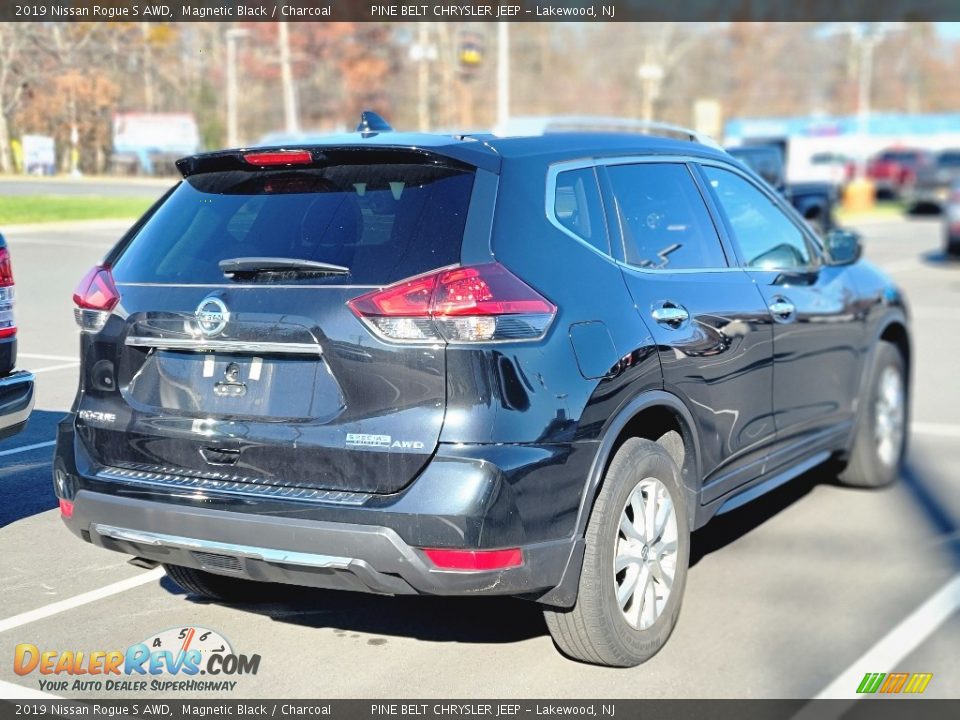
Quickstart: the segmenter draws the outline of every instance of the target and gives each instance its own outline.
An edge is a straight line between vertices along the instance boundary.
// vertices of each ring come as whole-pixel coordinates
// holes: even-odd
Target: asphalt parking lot
[[[77,541],[60,523],[50,482],[53,427],[72,402],[77,381],[77,333],[72,316],[71,292],[80,275],[100,258],[124,229],[119,223],[6,231],[17,281],[20,365],[37,372],[38,402],[27,431],[0,444],[0,697],[38,690],[37,675],[20,677],[10,668],[15,645],[32,642],[42,649],[119,650],[170,627],[200,626],[217,630],[240,652],[262,655],[258,675],[239,678],[234,697],[596,697],[800,697],[853,695],[865,672],[933,672],[926,696],[960,698],[960,488],[960,382],[956,376],[960,351],[960,262],[947,262],[940,253],[940,225],[937,217],[878,221],[862,224],[867,257],[887,269],[906,290],[913,314],[915,351],[913,426],[907,471],[899,484],[878,492],[840,488],[820,469],[696,533],[683,611],[672,639],[656,658],[634,670],[601,669],[565,660],[553,647],[537,606],[512,599],[385,598],[278,587],[269,602],[238,606],[206,603],[185,594],[159,572],[133,567],[125,557]]]

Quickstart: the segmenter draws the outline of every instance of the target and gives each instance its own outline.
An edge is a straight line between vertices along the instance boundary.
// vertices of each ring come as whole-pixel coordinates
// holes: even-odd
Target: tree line
[[[511,110],[514,115],[585,114],[645,117],[691,125],[696,100],[716,100],[724,118],[793,115],[831,115],[856,113],[861,53],[856,34],[844,25],[809,23],[515,23],[510,26]],[[269,23],[47,23],[0,23],[0,172],[14,170],[13,141],[26,133],[54,136],[61,171],[69,167],[74,147],[82,172],[102,172],[110,165],[112,116],[119,112],[190,112],[196,117],[205,149],[222,147],[225,141],[225,31],[232,26],[248,30],[237,48],[239,86],[238,125],[244,143],[284,127],[277,26]],[[288,41],[300,128],[320,131],[352,128],[362,108],[375,109],[401,129],[480,129],[492,126],[496,116],[496,27],[492,23],[290,23]],[[960,87],[952,80],[960,69],[960,49],[953,38],[940,36],[932,23],[910,23],[884,29],[874,51],[871,105],[877,111],[935,112],[960,110]]]

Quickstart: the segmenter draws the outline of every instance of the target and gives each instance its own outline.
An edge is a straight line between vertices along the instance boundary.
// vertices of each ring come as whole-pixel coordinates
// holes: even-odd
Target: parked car
[[[727,148],[727,152],[750,168],[779,192],[782,193],[818,234],[823,235],[835,226],[834,213],[837,196],[837,187],[831,182],[809,182],[787,183],[785,165],[781,148],[777,145],[751,144]]]
[[[883,195],[899,198],[905,187],[910,185],[916,178],[917,173],[923,168],[932,164],[934,155],[929,151],[915,148],[892,148],[883,151],[868,162],[867,167],[867,176],[874,184],[878,196]]]
[[[953,184],[944,209],[945,245],[945,251],[948,256],[955,256],[960,255],[960,181]]]
[[[855,164],[852,159],[840,153],[825,151],[812,154],[807,164],[808,168],[807,173],[811,180],[829,183],[839,192],[853,179],[855,172]]]
[[[32,373],[22,370],[16,370],[17,352],[17,328],[14,315],[15,293],[15,285],[10,254],[5,238],[0,234],[0,439],[4,439],[16,434],[25,427],[34,404],[34,377]]]
[[[951,189],[960,178],[960,149],[940,151],[933,162],[919,169],[913,181],[904,188],[904,199],[909,210],[927,210],[940,211],[949,199]]]
[[[366,116],[360,131],[308,146],[220,151],[179,160],[183,181],[153,207],[81,282],[74,297],[81,334],[81,381],[73,411],[59,424],[53,480],[66,526],[86,542],[165,565],[168,576],[190,593],[224,601],[244,598],[258,581],[401,595],[511,595],[539,602],[556,645],[572,659],[613,666],[636,666],[663,647],[677,621],[684,591],[692,530],[825,462],[837,461],[846,484],[878,488],[896,479],[904,450],[911,350],[903,298],[888,278],[861,259],[858,237],[835,229],[822,241],[780,194],[725,152],[700,141],[623,133],[573,132],[520,137],[396,134],[379,118]]]

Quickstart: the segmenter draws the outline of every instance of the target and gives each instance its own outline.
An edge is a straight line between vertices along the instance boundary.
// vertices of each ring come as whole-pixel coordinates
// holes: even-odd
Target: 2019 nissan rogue
[[[571,658],[613,666],[636,666],[660,650],[677,622],[686,581],[691,530],[824,462],[839,462],[845,484],[876,487],[894,481],[904,452],[911,351],[904,299],[889,279],[862,259],[857,236],[834,230],[822,242],[776,191],[723,151],[694,137],[570,131],[524,136],[399,134],[369,114],[358,132],[299,146],[230,150],[180,159],[182,178],[81,282],[74,296],[83,367],[76,402],[58,429],[54,482],[66,526],[89,543],[161,563],[173,580],[190,592],[222,600],[244,598],[256,581],[391,594],[508,594],[540,602],[556,645]]]

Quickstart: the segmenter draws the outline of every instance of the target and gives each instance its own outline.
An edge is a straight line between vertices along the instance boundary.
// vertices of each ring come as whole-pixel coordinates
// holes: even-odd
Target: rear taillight
[[[68,519],[72,518],[74,511],[74,502],[61,498],[59,501],[59,508],[61,513],[64,518]]]
[[[113,309],[119,303],[120,297],[108,266],[95,266],[84,277],[78,285],[73,295],[75,319],[81,330],[89,332],[98,332],[103,328]]]
[[[14,314],[15,287],[9,250],[5,247],[0,247],[0,338],[9,338],[15,336],[17,331]]]
[[[556,307],[501,265],[492,263],[480,265],[445,269],[398,283],[360,296],[348,302],[350,309],[377,334],[387,340],[406,342],[439,342],[460,343],[533,340],[543,337],[556,312]]]

